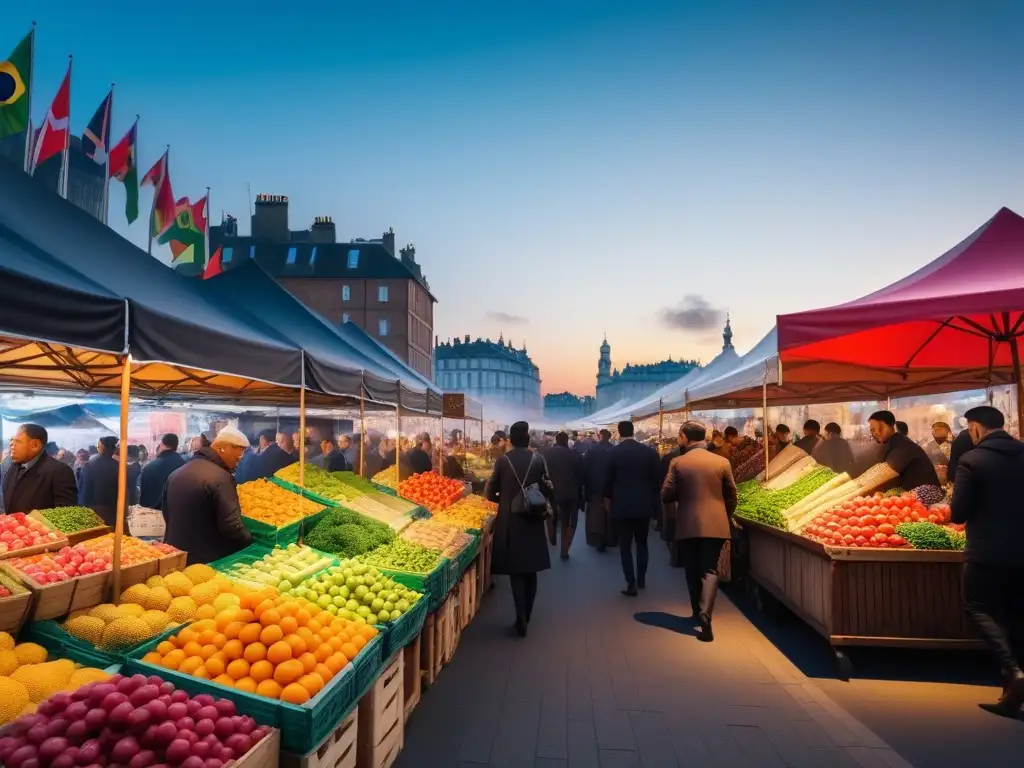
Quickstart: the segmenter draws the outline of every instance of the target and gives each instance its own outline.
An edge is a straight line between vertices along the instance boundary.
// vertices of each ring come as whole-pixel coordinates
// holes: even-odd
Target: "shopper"
[[[951,483],[954,479],[960,458],[975,447],[968,429],[963,429],[953,440],[950,449],[950,457],[947,469],[947,478]]]
[[[126,451],[126,456],[121,459],[127,461],[127,500],[129,505],[135,505],[139,503],[139,487],[142,468],[140,460],[139,445],[128,445]]]
[[[319,454],[310,460],[311,465],[316,466],[329,472],[340,472],[348,470],[349,468],[344,456],[339,449],[333,436],[329,433],[321,433],[319,448]]]
[[[115,525],[118,489],[118,461],[117,457],[118,438],[113,436],[103,436],[97,443],[97,455],[93,456],[82,470],[78,493],[78,505],[93,509],[105,524],[111,526]]]
[[[584,478],[583,494],[586,501],[586,522],[585,531],[588,544],[597,548],[603,554],[609,546],[615,546],[617,540],[610,516],[609,508],[604,497],[604,484],[608,455],[612,447],[610,430],[602,429],[599,433],[599,439],[588,451],[584,458],[583,474]]]
[[[424,432],[418,435],[416,439],[416,443],[409,451],[404,454],[403,458],[411,474],[417,474],[431,471],[433,467],[431,456],[432,445],[430,435]]]
[[[648,536],[652,519],[656,518],[660,511],[661,466],[656,450],[637,442],[634,437],[634,425],[629,421],[621,421],[618,426],[620,443],[609,451],[605,481],[604,495],[609,500],[611,515],[616,527],[619,540],[621,562],[626,584],[623,594],[632,597],[638,594],[637,590],[645,587],[648,562]],[[632,549],[636,543],[636,568],[634,568]]]
[[[528,422],[517,422],[511,426],[509,433],[511,449],[497,460],[485,488],[485,497],[499,505],[493,529],[492,574],[509,575],[516,615],[515,629],[522,638],[526,636],[537,592],[537,573],[550,568],[550,559],[545,534],[545,519],[544,510],[528,504],[529,497],[535,496],[533,486],[549,501],[554,495],[543,457],[529,450],[530,435]]]
[[[814,447],[811,457],[819,464],[827,467],[838,474],[847,473],[852,476],[855,470],[855,462],[852,449],[848,441],[842,437],[841,427],[836,422],[831,422],[825,425],[825,438]]]
[[[905,437],[909,437],[909,426],[906,422],[902,421],[895,421],[895,429],[897,433],[902,435]]]
[[[1003,678],[1003,694],[996,704],[981,704],[982,709],[1008,717],[1017,717],[1024,702],[1024,552],[1021,546],[1024,535],[1024,517],[1015,501],[1024,497],[1024,444],[1005,433],[1003,413],[990,406],[980,406],[967,411],[968,430],[976,447],[961,458],[957,468],[952,504],[952,522],[966,525],[966,544],[964,552],[963,595],[965,610],[1000,666]]]
[[[869,425],[872,437],[883,447],[882,458],[899,476],[899,486],[905,489],[918,491],[928,503],[937,503],[946,495],[939,487],[939,480],[933,465],[922,447],[896,429],[897,423],[893,414],[889,411],[878,411],[869,416]]]
[[[676,503],[672,502],[661,502],[661,528],[660,533],[663,540],[669,543],[673,566],[678,565],[678,557],[675,545],[676,515]],[[668,474],[671,463],[683,453],[683,438],[681,433],[674,447],[661,458],[661,480],[659,488],[663,485]]]
[[[803,437],[796,441],[794,445],[804,451],[810,456],[815,449],[823,440],[820,434],[821,430],[821,425],[817,420],[809,419],[803,424]]]
[[[162,438],[155,458],[143,467],[140,478],[140,485],[139,504],[143,507],[151,509],[161,509],[164,489],[167,479],[172,472],[183,465],[185,461],[178,452],[179,442],[178,435],[171,433],[167,433]]]
[[[208,563],[235,553],[253,542],[253,537],[242,523],[240,506],[235,479],[232,474],[249,443],[244,434],[232,427],[225,427],[217,435],[210,447],[198,450],[185,465],[171,474],[167,481],[163,504],[163,513],[167,524],[165,542],[188,553],[188,564]]]
[[[11,462],[3,477],[2,486],[3,510],[7,513],[28,513],[34,510],[75,505],[77,494],[74,473],[71,467],[49,456],[44,450],[48,440],[47,430],[38,424],[26,423],[20,426],[10,442],[9,454]]]
[[[553,515],[549,523],[549,538],[552,545],[556,545],[559,532],[561,536],[560,558],[567,561],[577,525],[579,509],[582,497],[584,456],[572,450],[569,446],[569,436],[565,431],[556,433],[554,446],[546,452],[545,458],[554,493]]]
[[[366,442],[363,448],[363,478],[371,479],[385,468],[385,462],[384,458],[381,454],[381,436],[378,434],[372,434],[367,437]]]

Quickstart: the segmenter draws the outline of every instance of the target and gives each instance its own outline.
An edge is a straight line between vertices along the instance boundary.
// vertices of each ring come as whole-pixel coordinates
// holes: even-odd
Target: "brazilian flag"
[[[29,126],[29,94],[31,86],[31,80],[33,33],[31,31],[15,48],[8,60],[0,62],[0,139],[17,135],[27,130]]]

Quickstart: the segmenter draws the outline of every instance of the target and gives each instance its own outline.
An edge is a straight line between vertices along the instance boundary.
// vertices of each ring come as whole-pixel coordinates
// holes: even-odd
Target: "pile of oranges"
[[[274,590],[264,590],[243,596],[239,605],[222,610],[213,618],[196,621],[162,642],[142,659],[147,663],[202,678],[242,691],[298,705],[307,702],[348,665],[377,633],[375,627],[341,619],[300,598],[278,595]]]

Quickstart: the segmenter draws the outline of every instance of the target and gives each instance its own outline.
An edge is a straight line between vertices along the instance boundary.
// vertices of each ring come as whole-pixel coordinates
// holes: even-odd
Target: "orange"
[[[228,641],[224,634],[220,632],[216,632],[212,638],[211,643],[219,648],[223,648],[224,644]]]
[[[315,637],[314,633],[306,626],[302,626],[297,629],[294,635],[300,637],[308,643],[313,641]]]
[[[236,614],[236,620],[242,622],[248,623],[254,621],[255,617],[252,610],[246,609],[240,609]]]
[[[274,665],[263,659],[252,664],[249,670],[249,675],[254,681],[258,683],[273,677],[274,671]]]
[[[311,615],[309,611],[305,608],[300,608],[295,614],[295,618],[299,626],[305,626],[307,622],[311,620]]]
[[[280,685],[272,679],[268,679],[261,682],[257,685],[256,693],[257,695],[272,699],[279,699],[282,689]]]
[[[206,666],[200,666],[193,672],[193,676],[198,678],[209,679],[209,674],[205,667]]]
[[[308,690],[298,683],[293,683],[286,686],[282,691],[280,695],[280,700],[294,704],[302,704],[308,701],[310,697]]]
[[[161,654],[155,651],[152,651],[145,654],[142,660],[147,663],[156,665],[160,665],[163,658]]]
[[[200,656],[202,647],[197,641],[190,641],[183,646],[182,649],[187,657]]]
[[[331,671],[325,663],[320,663],[315,666],[314,672],[319,675],[322,680],[326,683],[332,679],[335,673]]]
[[[202,620],[196,621],[190,627],[197,632],[212,631],[216,631],[216,622],[212,619],[206,619]]]
[[[325,682],[319,675],[314,672],[305,675],[300,678],[298,682],[309,692],[310,697],[315,696],[319,691],[323,689]]]
[[[164,655],[174,650],[175,650],[175,646],[170,642],[165,640],[158,644],[155,650],[158,654]]]
[[[235,682],[233,678],[226,674],[221,674],[214,678],[213,677],[213,681],[222,685],[233,688],[235,686]]]
[[[235,621],[236,611],[228,609],[215,616],[216,627],[218,631],[223,633],[228,626]]]
[[[306,652],[300,655],[297,659],[303,665],[305,673],[309,673],[313,671],[318,661],[314,655],[314,654]]]
[[[223,652],[228,659],[231,660],[242,659],[244,652],[244,646],[240,639],[233,639],[226,642],[223,647]]]
[[[245,647],[243,658],[251,664],[266,658],[267,654],[267,649],[262,643],[256,642]]]
[[[346,636],[344,637],[336,636],[329,639],[326,644],[328,646],[335,652],[340,650],[343,644],[348,641]]]
[[[200,632],[198,639],[199,644],[202,645],[214,644],[217,633],[213,628]]]
[[[315,634],[319,632],[323,627],[319,621],[315,619],[311,619],[306,625],[309,630]]]
[[[271,610],[275,607],[273,601],[269,599],[264,599],[254,608],[254,617],[262,622],[262,614],[266,611]]]
[[[198,654],[184,659],[178,667],[178,671],[187,674],[193,674],[197,668],[204,665],[204,661]]]
[[[314,654],[316,662],[323,662],[335,651],[328,642],[324,642],[316,648]]]
[[[225,672],[235,681],[248,676],[250,671],[250,664],[242,659],[234,659],[228,663]]]
[[[339,673],[344,668],[348,661],[344,654],[339,652],[332,655],[324,662],[325,666],[335,675]]]
[[[351,637],[351,643],[356,646],[356,648],[361,650],[366,645],[367,639],[363,635],[357,634]]]
[[[321,644],[325,643],[331,639],[334,635],[333,631],[328,628],[324,628],[319,631],[316,635]]]
[[[238,638],[243,644],[248,645],[256,642],[259,640],[263,627],[257,623],[249,623],[244,626],[239,633]]]
[[[290,634],[294,634],[298,628],[298,624],[294,616],[283,614],[281,620],[277,623],[284,636],[285,635]]]
[[[348,660],[354,659],[358,654],[359,648],[352,642],[342,644],[341,652]]]
[[[257,683],[250,677],[245,677],[235,681],[235,689],[249,693],[255,693],[257,689]]]
[[[175,649],[164,655],[162,665],[168,669],[176,670],[184,659],[186,658],[184,652],[179,649]]]
[[[297,635],[289,635],[283,639],[291,648],[293,656],[298,656],[307,651],[307,644],[305,640]]]
[[[176,639],[183,645],[188,642],[196,641],[198,637],[198,632],[190,627],[185,627],[176,635]]]
[[[281,620],[281,614],[276,609],[272,608],[262,612],[259,618],[260,623],[265,627],[278,624]]]
[[[228,640],[237,639],[245,625],[245,623],[238,621],[233,621],[224,628],[223,633]]]
[[[268,647],[279,641],[284,637],[284,633],[281,627],[276,625],[268,625],[263,628],[260,634],[260,642],[268,646]],[[266,612],[263,616],[267,616]]]
[[[292,600],[285,601],[287,602],[282,602],[278,608],[279,613],[284,617],[293,617],[299,608],[298,604]]]
[[[202,620],[213,619],[216,614],[215,608],[210,604],[206,604],[198,607],[195,614],[195,617]]]
[[[215,657],[212,657],[206,661],[205,667],[210,674],[211,678],[215,678],[225,673],[226,666],[223,660]]]
[[[283,686],[295,681],[304,674],[304,668],[300,661],[292,659],[283,662],[275,667],[274,680]]]
[[[211,658],[214,654],[218,652],[217,646],[210,644],[204,644],[201,649],[200,655],[205,659]]]
[[[266,657],[273,664],[277,665],[292,659],[293,655],[292,649],[290,645],[283,641],[279,641],[270,646],[266,653]]]

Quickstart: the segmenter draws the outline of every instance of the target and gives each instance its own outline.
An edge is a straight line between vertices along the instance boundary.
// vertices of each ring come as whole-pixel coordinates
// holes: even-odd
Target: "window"
[[[387,303],[389,299],[389,290],[388,286],[383,285],[378,287],[378,302],[383,303]]]
[[[360,253],[358,249],[349,249],[348,254],[347,265],[348,269],[355,269],[358,267],[359,259],[359,253]]]
[[[295,264],[297,259],[297,247],[293,246],[288,249],[287,258],[287,265],[291,266]]]
[[[389,330],[389,323],[387,318],[381,318],[378,322],[378,335],[382,337],[387,337]]]
[[[342,286],[342,301],[350,301],[351,297],[351,293],[350,286],[346,284]]]
[[[230,262],[233,252],[233,248],[229,246],[223,248],[222,255],[222,263],[226,263]]]
[[[315,261],[316,263],[318,249],[317,246],[313,246],[311,254],[309,264],[311,268],[315,266]]]
[[[255,260],[256,250],[256,246],[254,245],[250,245],[249,252],[249,259],[251,260]]]
[[[349,322],[351,316],[347,313],[343,313],[342,318],[342,322],[343,324]]]

